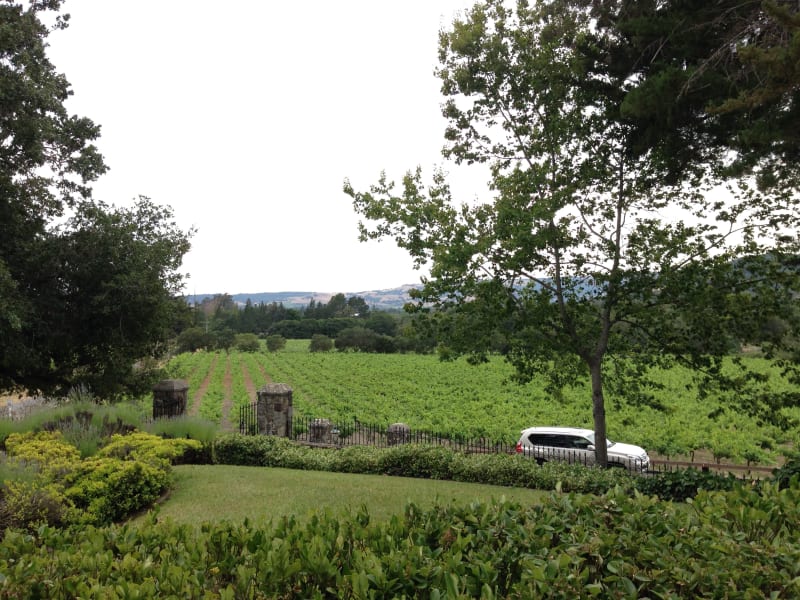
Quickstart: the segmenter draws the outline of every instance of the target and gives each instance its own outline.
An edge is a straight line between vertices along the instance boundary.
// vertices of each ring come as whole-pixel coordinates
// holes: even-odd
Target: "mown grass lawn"
[[[159,507],[158,518],[198,525],[206,521],[217,522],[221,520],[263,522],[291,515],[300,520],[307,520],[317,511],[329,511],[335,515],[356,513],[363,504],[373,520],[384,520],[395,514],[402,514],[406,505],[412,503],[426,509],[437,505],[468,504],[475,501],[488,502],[504,498],[525,503],[537,503],[550,492],[455,482],[371,475],[348,474],[271,468],[221,465],[184,465],[174,467],[176,480],[171,493]],[[141,514],[133,522],[140,522],[147,517]]]

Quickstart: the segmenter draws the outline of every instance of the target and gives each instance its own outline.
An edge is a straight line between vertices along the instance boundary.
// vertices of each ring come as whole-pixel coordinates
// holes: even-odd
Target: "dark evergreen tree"
[[[53,31],[65,30],[68,18],[57,14],[63,3],[59,0],[39,0],[25,4],[2,0],[0,8],[0,226],[0,388],[20,387],[47,392],[61,392],[76,384],[90,385],[95,396],[110,397],[147,381],[132,369],[137,360],[161,353],[177,322],[185,318],[184,309],[176,299],[182,282],[177,270],[188,247],[188,236],[176,228],[170,211],[142,198],[129,209],[117,209],[91,199],[90,184],[107,169],[93,142],[101,130],[91,120],[68,114],[64,104],[71,92],[67,79],[55,69],[46,56],[47,39],[51,32],[43,21],[54,21]]]

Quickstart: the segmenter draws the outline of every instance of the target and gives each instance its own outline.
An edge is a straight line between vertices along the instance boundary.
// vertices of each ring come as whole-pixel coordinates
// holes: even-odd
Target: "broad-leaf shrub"
[[[663,472],[640,478],[636,482],[636,488],[643,494],[658,496],[661,500],[669,500],[681,502],[694,497],[702,490],[710,491],[719,490],[725,491],[730,490],[743,483],[731,474],[725,475],[709,471],[688,468]]]
[[[774,470],[773,471],[773,479],[783,488],[788,487],[792,479],[800,480],[800,456],[793,456],[780,467]]]
[[[800,598],[800,489],[796,486],[781,490],[775,484],[761,489],[739,488],[733,492],[700,492],[690,508],[641,495],[633,497],[616,490],[602,496],[554,494],[533,507],[507,502],[437,507],[426,511],[409,504],[404,514],[374,523],[363,510],[342,519],[322,512],[303,524],[288,516],[266,526],[226,522],[195,527],[151,520],[141,526],[86,527],[75,531],[42,528],[33,536],[10,531],[0,543],[0,594],[4,597],[140,597],[229,598],[325,597],[330,598],[676,598]]]

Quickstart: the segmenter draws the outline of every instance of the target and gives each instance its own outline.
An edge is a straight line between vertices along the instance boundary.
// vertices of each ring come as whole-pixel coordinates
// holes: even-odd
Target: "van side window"
[[[590,444],[589,440],[583,437],[577,436],[571,436],[571,443],[570,447],[583,450],[587,449]]]
[[[556,437],[551,434],[531,434],[529,437],[529,441],[535,446],[553,446],[553,437]]]

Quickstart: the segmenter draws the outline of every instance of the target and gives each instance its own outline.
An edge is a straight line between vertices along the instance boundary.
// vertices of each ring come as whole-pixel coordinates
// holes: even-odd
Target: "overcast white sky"
[[[341,190],[346,176],[359,191],[374,183],[383,169],[395,180],[419,164],[429,176],[436,165],[445,166],[458,199],[469,200],[485,193],[485,171],[443,163],[441,152],[445,122],[440,113],[439,82],[436,77],[438,32],[473,0],[308,0],[304,2],[180,0],[67,0],[64,10],[72,15],[69,29],[51,34],[49,57],[73,86],[69,111],[90,118],[103,127],[99,146],[111,170],[94,185],[95,197],[120,207],[141,194],[173,207],[179,226],[198,229],[184,263],[188,293],[287,291],[354,292],[388,288],[420,281],[409,256],[390,241],[358,243],[355,213],[349,198]]]

